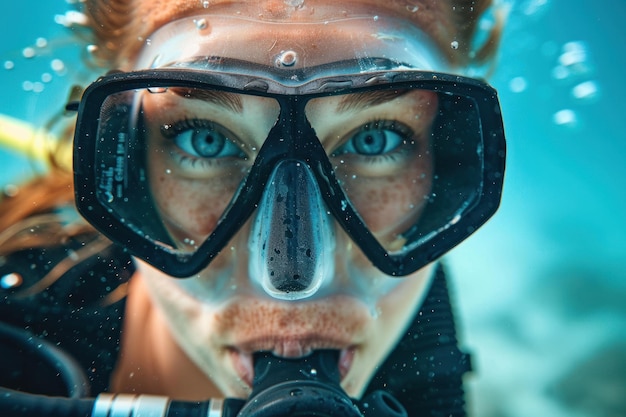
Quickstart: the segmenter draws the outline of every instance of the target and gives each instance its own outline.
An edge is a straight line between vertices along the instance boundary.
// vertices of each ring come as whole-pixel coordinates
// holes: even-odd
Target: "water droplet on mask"
[[[276,60],[276,67],[289,67],[293,66],[297,63],[298,57],[297,52],[290,50],[284,51],[280,53]]]
[[[206,19],[204,18],[200,18],[202,19],[198,19],[194,20],[195,25],[198,30],[204,30],[208,27],[208,23]]]
[[[289,6],[297,8],[301,8],[303,6],[304,2],[304,0],[285,0],[285,4]]]
[[[459,42],[455,40],[450,43],[450,47],[455,50],[458,49],[459,45]]]
[[[9,60],[8,60],[4,62],[4,67],[6,70],[10,70],[14,68],[14,62]]]
[[[148,87],[147,89],[150,93],[154,94],[158,94],[167,92],[167,87]],[[168,124],[167,126],[169,126]]]

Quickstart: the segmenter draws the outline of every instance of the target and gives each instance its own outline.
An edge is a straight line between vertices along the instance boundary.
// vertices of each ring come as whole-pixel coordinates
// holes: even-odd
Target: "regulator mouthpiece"
[[[296,160],[286,160],[277,165],[267,184],[265,192],[260,204],[250,237],[250,275],[272,297],[284,300],[299,300],[313,296],[334,273],[334,262],[333,253],[335,245],[334,233],[318,187],[309,167],[303,162]]]
[[[388,393],[377,390],[361,402],[354,402],[340,386],[340,373],[338,368],[339,350],[318,350],[304,358],[279,358],[268,352],[258,352],[253,355],[255,375],[253,382],[253,391],[249,399],[239,412],[236,417],[285,417],[290,416],[345,417],[407,417],[406,409]]]

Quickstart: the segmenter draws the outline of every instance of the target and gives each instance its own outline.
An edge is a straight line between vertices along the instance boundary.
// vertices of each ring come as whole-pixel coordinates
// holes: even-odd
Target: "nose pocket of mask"
[[[333,225],[322,200],[319,189],[309,167],[303,162],[295,160],[286,160],[279,163],[269,178],[254,221],[249,241],[250,258],[249,263],[250,277],[272,297],[285,300],[298,300],[312,296],[332,277],[334,270],[334,262],[333,255],[335,244]]]

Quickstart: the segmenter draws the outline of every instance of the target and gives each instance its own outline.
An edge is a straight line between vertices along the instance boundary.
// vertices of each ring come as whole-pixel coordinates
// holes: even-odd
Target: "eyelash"
[[[191,129],[208,128],[214,128],[218,125],[211,121],[205,119],[189,118],[186,117],[182,119],[175,122],[162,125],[160,129],[163,136],[169,139],[173,139],[179,134]]]
[[[229,164],[229,162],[221,158],[206,158],[189,154],[176,143],[177,138],[182,134],[189,131],[204,129],[211,130],[222,133],[234,148],[239,146],[231,140],[234,136],[230,131],[219,124],[207,119],[191,118],[186,117],[173,123],[161,124],[160,131],[164,138],[168,139],[168,143],[172,145],[172,154],[181,166],[187,166],[194,169],[207,169],[220,167],[223,164]]]
[[[358,128],[352,131],[347,136],[347,138],[330,156],[341,156],[336,152],[352,140],[359,133],[370,130],[387,130],[396,134],[402,138],[403,142],[394,149],[386,153],[378,155],[361,155],[355,154],[363,159],[365,163],[373,164],[395,160],[408,152],[407,145],[418,146],[419,138],[410,127],[401,122],[387,119],[373,119],[363,124]]]

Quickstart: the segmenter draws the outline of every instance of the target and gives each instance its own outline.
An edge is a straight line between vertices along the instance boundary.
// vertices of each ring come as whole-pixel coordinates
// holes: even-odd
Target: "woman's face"
[[[343,386],[349,395],[359,397],[375,370],[401,337],[420,304],[431,278],[430,266],[402,279],[387,277],[378,272],[338,226],[334,225],[335,269],[324,294],[310,299],[285,301],[272,298],[253,285],[255,271],[247,266],[253,248],[249,237],[254,214],[206,270],[187,280],[174,280],[140,261],[140,269],[147,282],[154,304],[158,306],[180,346],[226,396],[247,397],[252,379],[252,352],[263,350],[287,357],[300,357],[316,349],[337,349],[341,351],[339,363]],[[212,231],[277,119],[280,109],[278,103],[271,98],[221,93],[207,93],[173,88],[160,94],[146,94],[142,99],[147,144],[148,173],[156,206],[166,228],[176,245],[182,248],[191,247],[203,241]],[[401,232],[416,221],[432,185],[433,163],[431,156],[430,130],[438,105],[436,94],[424,91],[397,91],[393,94],[332,96],[310,100],[305,109],[306,116],[331,161],[339,181],[354,207],[381,244],[389,251],[402,246]],[[274,11],[294,7],[285,2],[266,2]]]

